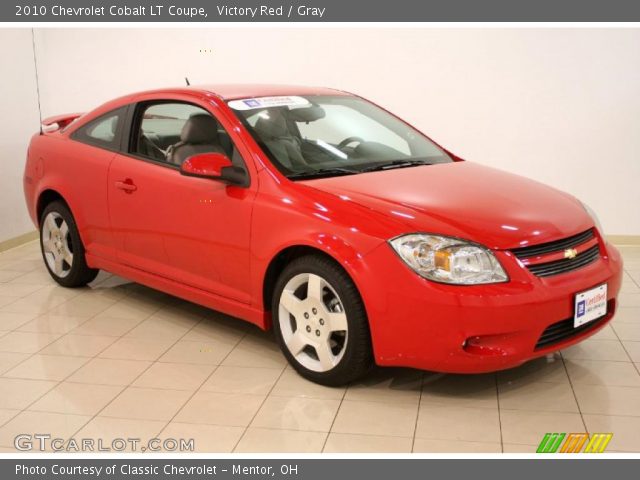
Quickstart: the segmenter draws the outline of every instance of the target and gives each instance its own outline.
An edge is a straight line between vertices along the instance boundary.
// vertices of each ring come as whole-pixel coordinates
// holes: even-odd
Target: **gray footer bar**
[[[545,480],[549,478],[578,478],[582,480],[612,478],[636,478],[639,464],[637,459],[615,459],[571,458],[563,454],[562,458],[518,459],[267,459],[128,459],[74,459],[54,458],[50,459],[6,458],[0,459],[0,476],[3,480],[14,479],[154,479],[182,478],[189,479],[222,479],[255,478],[321,480],[364,479],[368,480],[439,479],[482,478],[518,480]]]

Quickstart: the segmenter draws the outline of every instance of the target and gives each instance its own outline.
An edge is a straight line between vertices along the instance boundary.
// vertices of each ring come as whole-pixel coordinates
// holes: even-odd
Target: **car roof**
[[[105,103],[88,113],[84,120],[90,120],[113,109],[130,103],[139,101],[140,97],[151,94],[160,98],[164,95],[192,93],[203,93],[209,95],[214,95],[224,101],[247,98],[253,98],[271,96],[292,96],[299,95],[303,96],[318,95],[338,95],[351,96],[352,94],[339,90],[323,87],[298,86],[294,85],[260,84],[215,84],[211,85],[196,85],[150,90],[133,93],[114,99]]]
[[[216,84],[212,85],[203,85],[193,86],[189,88],[210,92],[220,97],[225,100],[270,96],[293,95],[350,95],[347,93],[339,90],[323,87],[315,87],[295,85],[261,84]]]

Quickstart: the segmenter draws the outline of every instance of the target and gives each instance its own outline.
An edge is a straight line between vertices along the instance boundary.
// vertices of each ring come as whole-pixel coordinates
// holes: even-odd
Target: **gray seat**
[[[187,158],[200,153],[225,153],[220,143],[217,122],[212,116],[205,114],[194,114],[185,123],[182,129],[179,142],[169,147],[166,158],[168,162],[180,166]]]
[[[288,128],[287,121],[281,111],[274,109],[268,110],[268,116],[260,116],[254,127],[256,133],[279,162],[283,164],[286,168],[295,169],[296,166],[303,167],[308,166],[302,154],[300,139],[293,135]]]

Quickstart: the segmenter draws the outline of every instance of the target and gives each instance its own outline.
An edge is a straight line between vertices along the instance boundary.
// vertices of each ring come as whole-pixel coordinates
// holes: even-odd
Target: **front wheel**
[[[73,217],[69,209],[63,202],[54,201],[44,209],[40,222],[40,242],[43,258],[48,271],[56,282],[65,287],[78,287],[83,286],[95,279],[100,270],[89,268],[86,263],[84,247],[82,243]]]
[[[275,334],[280,346],[291,365],[304,377],[317,383],[332,386],[343,385],[363,375],[372,365],[371,341],[365,309],[360,296],[354,283],[342,268],[331,260],[320,256],[310,255],[293,260],[284,270],[277,281],[272,306]]]

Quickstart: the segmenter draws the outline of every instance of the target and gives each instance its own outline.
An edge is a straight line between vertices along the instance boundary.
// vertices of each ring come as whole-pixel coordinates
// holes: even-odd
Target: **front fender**
[[[290,198],[294,206],[287,202],[283,203],[280,197],[259,196],[256,201],[252,221],[251,246],[252,257],[251,264],[251,290],[255,307],[266,312],[269,308],[265,301],[263,293],[270,265],[286,250],[297,247],[304,247],[321,252],[333,259],[342,266],[359,289],[359,280],[365,267],[363,259],[366,254],[385,241],[367,232],[363,232],[360,224],[363,220],[361,216],[354,215],[353,222],[345,221],[344,213],[328,205],[318,206],[318,202],[311,199]],[[265,314],[267,324],[270,317]]]

